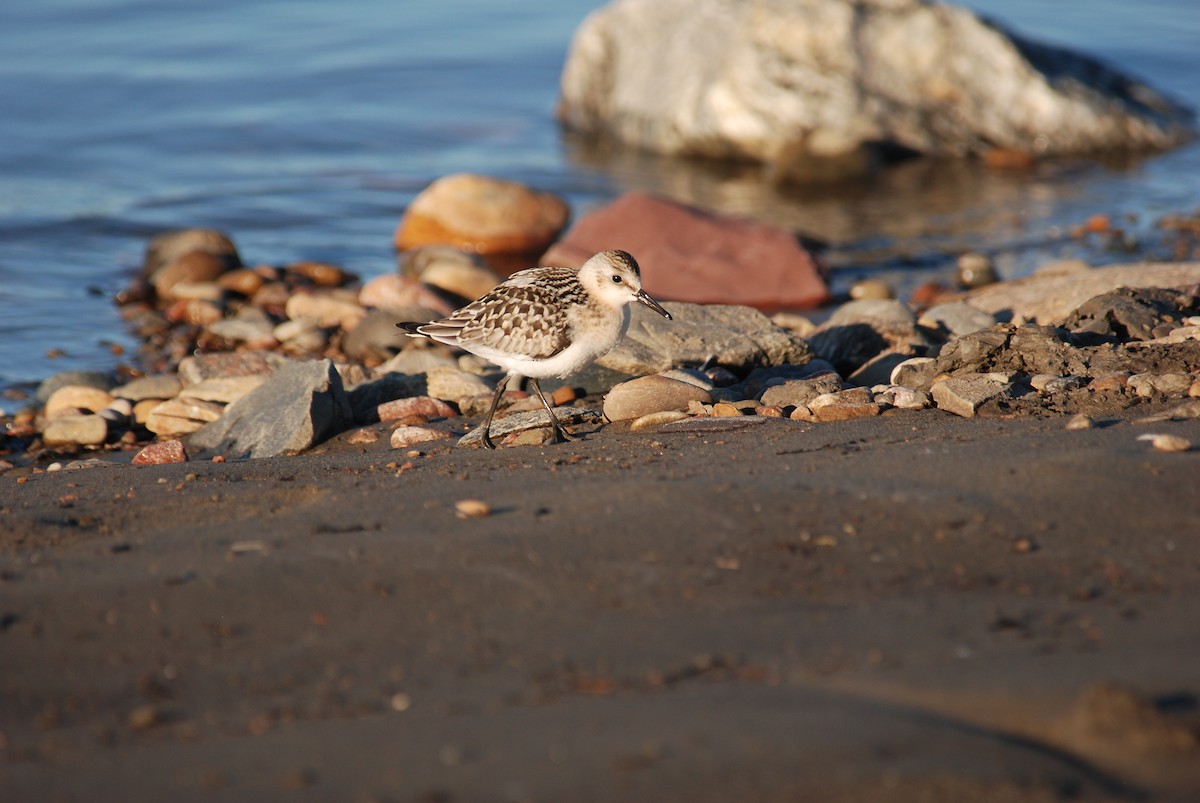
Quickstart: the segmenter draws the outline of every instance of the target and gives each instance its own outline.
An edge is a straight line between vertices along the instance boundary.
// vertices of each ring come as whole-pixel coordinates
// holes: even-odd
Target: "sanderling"
[[[556,442],[569,439],[539,387],[538,378],[570,376],[613,349],[625,334],[630,320],[629,302],[639,301],[670,320],[671,315],[642,289],[639,267],[631,255],[621,250],[607,250],[590,257],[578,271],[560,267],[536,267],[518,271],[488,293],[445,318],[428,323],[406,322],[395,324],[412,337],[423,337],[457,347],[489,360],[508,372],[497,386],[484,426],[482,441],[486,448],[495,449],[490,437],[491,422],[507,383],[515,376],[526,376],[550,417]]]

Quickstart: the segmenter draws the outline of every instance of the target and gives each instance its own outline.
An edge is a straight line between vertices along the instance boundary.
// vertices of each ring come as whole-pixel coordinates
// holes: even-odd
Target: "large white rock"
[[[874,145],[883,143],[925,153],[971,153],[999,147],[1049,155],[1118,148],[1165,148],[1194,136],[1192,114],[1178,103],[1084,55],[1029,42],[963,8],[909,0],[617,0],[588,16],[576,32],[562,76],[558,117],[569,128],[610,133],[631,144],[662,153],[755,159],[769,164],[783,175],[802,174],[823,163],[842,161],[850,168],[868,158]]]

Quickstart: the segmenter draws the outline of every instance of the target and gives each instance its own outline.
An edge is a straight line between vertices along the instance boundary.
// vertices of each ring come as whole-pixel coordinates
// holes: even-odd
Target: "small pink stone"
[[[389,401],[379,405],[377,411],[381,422],[407,418],[419,415],[427,419],[440,418],[448,418],[457,416],[455,409],[444,401],[427,396],[417,396]]]
[[[132,465],[153,465],[186,462],[188,458],[181,440],[173,439],[150,444],[138,452],[132,461]]]

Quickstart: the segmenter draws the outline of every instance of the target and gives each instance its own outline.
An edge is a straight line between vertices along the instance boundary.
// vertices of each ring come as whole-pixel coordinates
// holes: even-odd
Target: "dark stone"
[[[205,426],[191,435],[188,441],[190,447],[234,457],[269,457],[304,450],[354,425],[349,399],[343,388],[342,381],[330,360],[289,363],[279,368],[260,386],[229,406],[221,419]]]
[[[1095,341],[1120,342],[1152,340],[1184,318],[1200,314],[1200,297],[1190,292],[1164,288],[1148,288],[1134,289],[1123,287],[1089,299],[1064,320],[1063,327],[1076,333],[1096,336]]]

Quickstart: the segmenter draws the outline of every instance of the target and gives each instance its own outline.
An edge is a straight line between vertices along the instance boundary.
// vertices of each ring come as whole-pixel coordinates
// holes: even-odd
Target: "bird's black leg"
[[[503,377],[497,385],[494,396],[487,414],[482,437],[482,443],[485,448],[494,450],[496,448],[490,437],[490,428],[495,413],[506,386],[512,375],[510,374]]]
[[[548,413],[555,436],[555,442],[569,441],[574,440],[562,427],[542,391],[536,379],[531,377],[529,379],[530,384],[536,393]]]

